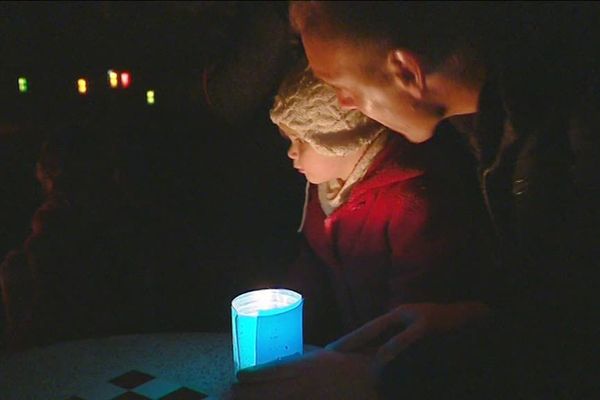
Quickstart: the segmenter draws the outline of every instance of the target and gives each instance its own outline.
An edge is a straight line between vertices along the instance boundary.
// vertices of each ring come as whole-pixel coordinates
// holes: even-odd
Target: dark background
[[[215,306],[223,309],[224,323],[228,318],[228,301],[235,295],[250,288],[267,286],[276,280],[294,256],[304,194],[303,178],[296,174],[286,156],[286,144],[268,118],[271,96],[263,96],[244,118],[225,118],[215,115],[205,102],[202,87],[202,71],[207,67],[218,68],[228,62],[246,33],[247,23],[267,6],[285,14],[286,3],[220,2],[4,2],[0,3],[0,249],[2,255],[21,245],[28,234],[31,216],[42,200],[35,174],[35,164],[42,142],[54,130],[73,123],[101,127],[121,144],[123,166],[133,178],[131,183],[145,200],[149,213],[160,213],[174,225],[193,234],[202,254],[198,261],[198,268],[218,269],[221,274],[221,286],[198,284],[198,289],[215,291]],[[111,90],[107,83],[107,69],[126,70],[132,74],[132,86],[126,90]],[[79,77],[87,78],[89,91],[85,97],[77,93],[76,82]],[[21,95],[16,88],[18,76],[28,77],[29,92]],[[156,105],[146,105],[145,92],[149,87],[156,91]],[[271,81],[269,90],[276,90]]]
[[[304,180],[292,168],[286,156],[286,144],[268,118],[268,112],[279,77],[272,73],[268,81],[254,82],[268,66],[255,59],[235,58],[241,45],[253,37],[248,25],[259,21],[266,11],[278,14],[285,22],[287,2],[0,2],[0,257],[21,245],[29,233],[31,216],[43,199],[35,175],[35,164],[42,142],[55,130],[73,123],[98,127],[120,143],[122,168],[129,174],[133,186],[150,214],[155,213],[170,221],[169,227],[192,233],[200,252],[196,268],[220,271],[219,283],[198,281],[198,289],[214,292],[214,306],[223,317],[219,329],[228,329],[228,304],[233,296],[252,288],[269,286],[278,280],[296,254],[304,191]],[[584,27],[598,25],[598,7],[591,4],[570,8],[565,5],[508,2],[501,6],[495,3],[486,14],[499,36],[510,36],[517,26],[536,32],[539,27],[528,20],[534,13],[554,39],[561,38],[565,25],[583,27],[581,41],[597,43]],[[217,73],[234,71],[234,86],[257,91],[252,105],[238,111],[231,105],[228,116],[217,112],[206,103],[203,88],[203,70],[208,69]],[[110,90],[107,83],[107,69],[126,70],[132,74],[132,86],[126,90]],[[77,93],[76,82],[81,76],[88,80],[89,93],[83,97]],[[29,92],[21,95],[16,88],[18,76],[28,77]],[[145,91],[150,88],[156,91],[156,105],[150,106],[145,103]],[[509,23],[506,19],[507,11],[518,18]],[[219,100],[227,105],[226,91]],[[548,41],[548,47],[562,41]],[[232,95],[232,104],[241,99]]]

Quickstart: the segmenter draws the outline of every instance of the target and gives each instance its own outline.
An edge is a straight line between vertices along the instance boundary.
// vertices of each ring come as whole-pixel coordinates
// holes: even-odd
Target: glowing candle
[[[231,303],[232,317],[233,357],[236,372],[241,369],[265,363],[296,354],[303,354],[303,334],[302,319],[303,299],[301,295],[293,291],[285,289],[263,289],[245,293],[236,297]]]

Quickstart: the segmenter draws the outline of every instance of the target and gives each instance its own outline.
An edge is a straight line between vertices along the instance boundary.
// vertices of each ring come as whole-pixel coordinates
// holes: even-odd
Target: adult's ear
[[[426,87],[425,73],[421,62],[415,54],[407,50],[401,49],[394,49],[388,53],[387,61],[389,69],[392,75],[394,82],[416,99],[422,99]]]

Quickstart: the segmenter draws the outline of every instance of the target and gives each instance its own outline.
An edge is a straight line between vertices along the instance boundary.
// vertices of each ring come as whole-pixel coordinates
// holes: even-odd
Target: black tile
[[[142,395],[134,392],[130,392],[128,391],[118,396],[113,398],[112,400],[151,400],[151,398]]]
[[[183,387],[162,397],[158,400],[199,400],[208,397],[206,394],[199,392],[193,390],[185,387]]]
[[[110,380],[111,383],[122,388],[127,389],[132,389],[145,383],[155,378],[155,377],[136,370],[133,370],[114,378]]]

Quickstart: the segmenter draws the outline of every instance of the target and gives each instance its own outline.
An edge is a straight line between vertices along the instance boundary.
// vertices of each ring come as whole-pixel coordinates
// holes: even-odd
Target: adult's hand
[[[485,304],[478,302],[462,302],[460,303],[445,304],[423,303],[402,305],[382,316],[371,321],[360,328],[348,334],[327,346],[328,350],[340,352],[355,352],[367,347],[372,346],[383,337],[390,337],[378,350],[375,357],[376,368],[381,368],[394,358],[406,348],[426,337],[450,332],[459,329],[468,323],[489,315],[489,309]]]
[[[373,355],[343,353],[322,349],[318,349],[300,356],[291,357],[278,361],[239,371],[237,376],[239,383],[234,384],[228,392],[221,395],[219,399],[288,399],[292,400],[331,399],[376,399],[375,378],[371,371]]]

